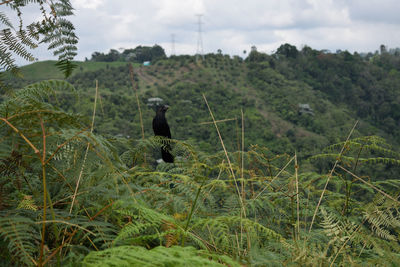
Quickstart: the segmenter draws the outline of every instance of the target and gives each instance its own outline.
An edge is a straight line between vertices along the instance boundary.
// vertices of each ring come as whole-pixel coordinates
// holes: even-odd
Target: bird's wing
[[[165,118],[157,118],[157,117],[153,119],[153,130],[155,135],[163,136],[166,137],[171,138],[171,134],[169,126]]]
[[[166,132],[166,136],[169,138],[171,138],[171,134],[170,129],[167,123]]]

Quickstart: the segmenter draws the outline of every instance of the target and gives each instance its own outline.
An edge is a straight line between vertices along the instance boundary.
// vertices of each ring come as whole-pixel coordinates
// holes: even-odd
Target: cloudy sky
[[[76,14],[69,19],[74,23],[79,40],[79,49],[78,60],[89,58],[94,51],[107,52],[111,49],[133,48],[139,45],[161,45],[169,56],[172,50],[172,34],[175,37],[175,54],[195,54],[197,49],[198,33],[198,14],[202,14],[202,36],[204,53],[216,52],[219,48],[224,53],[243,56],[243,50],[249,51],[251,46],[255,45],[259,51],[271,53],[284,43],[294,44],[300,49],[304,44],[316,49],[345,50],[363,52],[374,52],[382,43],[391,48],[400,47],[400,0],[230,0],[71,0]],[[50,58],[44,49],[40,49],[36,55],[40,59]]]

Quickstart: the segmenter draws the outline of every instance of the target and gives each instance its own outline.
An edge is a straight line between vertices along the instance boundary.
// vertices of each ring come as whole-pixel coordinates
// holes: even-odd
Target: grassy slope
[[[161,62],[155,66],[138,70],[141,92],[152,92],[152,96],[161,96],[173,103],[179,103],[180,99],[173,94],[166,94],[169,90],[179,95],[179,90],[201,84],[191,95],[180,94],[185,100],[205,102],[200,98],[203,92],[207,95],[212,107],[217,110],[216,119],[240,118],[241,99],[255,104],[244,107],[245,117],[247,126],[246,133],[250,140],[248,144],[262,144],[272,146],[265,139],[272,133],[275,142],[285,142],[289,131],[293,132],[292,142],[317,149],[324,145],[342,140],[355,122],[354,114],[344,107],[339,107],[333,104],[321,93],[315,91],[306,84],[299,82],[288,81],[281,75],[269,69],[270,83],[265,83],[258,87],[247,79],[249,70],[247,64],[226,59],[219,61],[208,59],[205,63],[199,64],[190,63],[183,66],[170,61]],[[310,120],[314,120],[315,127],[306,127],[285,118],[291,117],[298,118],[297,107],[298,103],[308,103],[316,110],[316,115]],[[200,113],[203,121],[194,119],[191,127],[208,127],[209,131],[214,131],[212,125],[198,125],[205,120],[210,121],[208,114]],[[224,134],[234,138],[234,134],[230,133],[235,130],[235,121],[225,122],[229,127],[221,127]],[[184,117],[184,113],[171,107],[169,116],[173,118],[178,117]],[[377,132],[379,131],[364,122],[361,131],[365,134],[369,133],[367,129]],[[224,98],[213,93],[219,89],[234,94]],[[172,120],[173,127],[187,136],[187,132],[180,128],[182,124]],[[218,106],[230,106],[227,112],[218,112]],[[235,149],[235,140],[231,140],[231,149]],[[183,135],[176,137],[186,139]],[[160,88],[166,91],[161,92]]]
[[[220,124],[220,130],[230,151],[238,149],[238,133],[240,126],[241,108],[245,115],[246,147],[251,144],[267,145],[277,152],[288,152],[308,150],[307,155],[314,150],[320,151],[323,146],[343,140],[355,121],[354,114],[344,106],[340,107],[333,104],[320,92],[301,82],[290,81],[266,65],[261,76],[266,77],[265,81],[249,80],[250,71],[249,64],[223,57],[212,57],[199,64],[189,60],[164,60],[146,68],[137,64],[134,67],[138,82],[143,112],[146,136],[152,135],[151,122],[154,111],[145,105],[146,99],[150,97],[162,97],[171,106],[168,117],[175,138],[182,140],[192,140],[204,150],[219,150],[218,139],[213,124],[201,124],[211,120],[201,94],[205,93],[214,112],[217,120],[235,118],[237,121],[230,121]],[[89,89],[94,87],[94,78],[99,80],[101,99],[101,109],[96,122],[100,131],[109,131],[113,134],[119,133],[139,138],[139,122],[135,103],[125,62],[77,62],[78,66],[71,79],[81,93],[81,112],[90,114],[93,95]],[[26,81],[32,82],[40,80],[62,78],[52,62],[46,61],[26,66],[22,68]],[[298,103],[309,103],[315,111],[315,117],[302,117],[297,114]],[[362,122],[361,134],[376,134],[378,130],[367,124]],[[120,98],[117,102],[116,97]]]
[[[61,71],[59,71],[55,64],[58,61],[49,60],[47,61],[43,61],[37,62],[21,67],[21,73],[23,76],[23,80],[33,82],[49,79],[63,79],[64,77]],[[90,62],[74,61],[73,63],[77,65],[72,74],[72,75],[76,74],[80,72],[95,71],[100,69],[104,69],[108,67],[117,67],[122,66],[128,64],[125,62]],[[140,65],[138,64],[134,64],[135,66]],[[9,76],[5,78],[11,78]]]

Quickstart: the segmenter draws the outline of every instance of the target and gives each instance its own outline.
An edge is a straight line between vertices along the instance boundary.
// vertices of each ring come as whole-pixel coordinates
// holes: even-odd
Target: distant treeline
[[[94,52],[91,56],[90,61],[105,62],[123,61],[124,62],[133,62],[142,63],[146,61],[150,61],[154,62],[158,60],[166,57],[165,51],[162,47],[158,45],[151,46],[153,47],[147,46],[138,46],[133,49],[126,49],[121,53],[115,49],[111,49],[108,54],[98,52]]]

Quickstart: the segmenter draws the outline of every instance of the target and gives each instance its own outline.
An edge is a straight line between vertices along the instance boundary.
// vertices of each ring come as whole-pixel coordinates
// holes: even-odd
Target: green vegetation
[[[149,98],[160,97],[171,106],[167,114],[174,138],[188,141],[203,151],[215,153],[219,149],[217,136],[210,121],[208,113],[205,109],[202,93],[206,95],[214,109],[217,120],[228,120],[218,125],[230,151],[238,151],[238,131],[241,119],[241,109],[243,109],[246,129],[245,147],[254,144],[266,146],[276,153],[292,153],[296,150],[301,160],[320,151],[324,147],[342,140],[347,129],[351,129],[357,119],[361,121],[355,132],[355,136],[378,135],[384,138],[398,151],[400,141],[398,126],[400,122],[398,103],[399,88],[396,74],[399,68],[399,56],[386,53],[363,57],[343,52],[333,54],[305,47],[300,51],[289,45],[282,45],[273,56],[252,51],[245,61],[238,57],[208,54],[200,64],[196,62],[195,57],[187,56],[177,56],[157,61],[154,65],[145,67],[138,64],[134,65],[134,79],[142,105],[146,137],[152,136],[151,121],[154,114],[153,108],[146,105]],[[68,81],[74,85],[79,95],[78,102],[60,93],[59,101],[64,109],[90,116],[92,99],[96,78],[99,82],[101,110],[96,117],[96,132],[103,134],[129,136],[137,139],[140,135],[140,129],[137,109],[127,65],[123,62],[100,62],[88,61],[77,63],[78,67]],[[21,68],[26,80],[9,80],[9,86],[16,88],[45,79],[59,79],[61,74],[53,73],[49,62],[40,62],[33,66]],[[314,115],[300,113],[299,104],[309,104]]]
[[[47,60],[49,61],[44,61],[36,62],[32,64],[25,66],[20,69],[21,78],[17,79],[13,79],[10,73],[4,73],[5,80],[10,87],[17,88],[23,84],[28,84],[50,79],[64,79],[64,75],[59,69],[55,68],[57,61]],[[83,72],[96,71],[102,69],[108,69],[113,67],[126,66],[126,62],[96,62],[88,61],[84,62],[78,61],[71,61],[77,67],[72,71],[72,75],[74,75]],[[137,66],[140,64],[135,64],[133,65]]]
[[[105,62],[113,62],[117,61],[130,62],[142,63],[146,61],[150,61],[155,62],[160,59],[167,58],[164,49],[158,45],[154,45],[153,47],[143,46],[139,46],[133,49],[125,49],[121,54],[118,50],[112,49],[106,54],[98,52],[94,52],[91,57],[90,61]]]
[[[37,48],[39,44],[48,44],[48,49],[53,51],[54,55],[58,57],[57,67],[67,78],[76,66],[71,62],[76,55],[78,38],[75,34],[74,29],[74,25],[66,18],[73,14],[73,9],[69,0],[57,0],[48,2],[35,0],[33,1],[4,1],[1,3],[7,11],[6,13],[0,11],[0,86],[5,87],[2,83],[3,78],[1,75],[5,70],[16,76],[20,76],[19,69],[15,63],[14,57],[18,56],[28,61],[33,62],[35,58],[29,50]],[[29,6],[32,11],[36,9],[38,13],[34,19],[30,24],[24,24],[23,13],[23,8]],[[13,23],[13,15],[18,16],[18,23]]]
[[[27,80],[8,80],[8,85],[18,88],[1,97],[0,111],[0,260],[8,265],[91,266],[185,266],[185,262],[197,266],[366,266],[395,266],[400,264],[399,171],[400,158],[398,133],[387,126],[386,118],[399,125],[395,99],[400,96],[397,82],[398,55],[385,53],[362,57],[345,52],[331,53],[304,48],[300,50],[286,43],[271,56],[253,51],[246,60],[221,54],[209,54],[199,63],[193,56],[177,56],[159,60],[151,66],[134,65],[134,85],[137,89],[143,117],[144,135],[142,139],[139,114],[127,62],[82,62],[68,80],[41,80],[28,66],[23,68]],[[176,164],[156,163],[164,139],[152,135],[151,124],[155,110],[147,104],[150,97],[160,97],[171,106],[167,114],[172,133]],[[36,63],[50,79],[59,74],[46,69],[46,63]],[[309,104],[314,115],[300,112],[299,104]],[[358,107],[369,102],[371,108],[361,112]],[[361,74],[368,78],[369,84],[362,85]],[[379,108],[389,102],[384,111]]]

